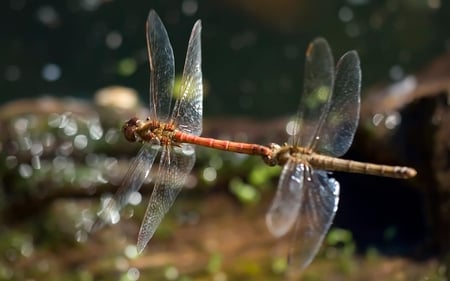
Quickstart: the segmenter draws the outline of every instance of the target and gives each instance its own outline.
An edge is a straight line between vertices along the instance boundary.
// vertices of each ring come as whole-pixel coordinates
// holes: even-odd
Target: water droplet
[[[87,241],[88,235],[86,231],[84,230],[78,230],[75,234],[75,240],[80,243],[83,243]]]
[[[418,84],[417,78],[413,75],[409,75],[403,79],[393,84],[387,88],[388,95],[395,96],[396,99],[401,98],[407,96],[413,91],[415,90]]]
[[[130,281],[135,281],[139,279],[140,275],[140,273],[138,269],[134,267],[131,267],[127,272],[127,276]]]
[[[110,144],[114,144],[118,142],[119,138],[119,134],[117,130],[115,129],[110,129],[106,132],[105,137],[105,139],[106,143]]]
[[[296,131],[298,130],[298,126],[296,120],[291,120],[293,121],[289,121],[286,125],[286,127],[285,129],[287,134],[291,136],[296,135],[297,133]]]
[[[18,169],[20,176],[22,176],[24,178],[30,178],[32,176],[33,172],[33,171],[31,166],[27,164],[20,164]]]
[[[70,120],[70,117],[71,113],[65,113],[60,115],[59,116],[59,121],[58,128],[63,128],[67,125]]]
[[[137,67],[137,63],[135,59],[133,58],[124,58],[119,62],[118,69],[118,74],[122,76],[131,76],[136,71]]]
[[[128,203],[132,205],[137,205],[141,203],[142,199],[142,195],[138,192],[135,192],[131,193],[128,199]]]
[[[64,134],[66,134],[68,136],[72,136],[76,134],[78,130],[78,126],[75,120],[71,119],[65,124],[65,125],[63,129]]]
[[[393,129],[397,127],[401,122],[401,115],[397,112],[396,112],[387,116],[385,120],[385,124],[386,128],[391,129]]]
[[[132,259],[138,257],[138,254],[137,249],[135,245],[129,245],[125,247],[124,252],[125,256],[130,259]]]
[[[57,156],[53,159],[52,163],[55,170],[58,171],[65,169],[68,163],[68,158],[64,156]]]
[[[127,259],[121,256],[117,258],[116,258],[115,262],[115,266],[117,270],[122,271],[128,270],[129,264],[127,260]]]
[[[95,171],[96,173],[95,172],[96,176],[95,179],[98,183],[102,183],[104,184],[108,183],[108,180],[104,178],[103,174],[99,171]]]
[[[88,11],[93,11],[97,9],[102,4],[103,0],[81,0],[80,3],[81,7]]]
[[[352,9],[346,6],[344,6],[339,9],[338,14],[339,19],[343,22],[349,22],[353,19],[354,15]]]
[[[34,143],[33,143],[30,149],[31,154],[37,156],[39,156],[43,154],[43,146],[41,142],[36,142]]]
[[[42,137],[42,143],[45,148],[50,148],[54,146],[55,142],[55,136],[51,133],[45,133]]]
[[[384,115],[379,113],[375,114],[374,114],[372,118],[372,122],[374,126],[378,126],[384,118]]]
[[[211,182],[215,180],[217,176],[217,172],[215,168],[211,167],[208,167],[203,170],[203,177],[205,181]]]
[[[25,137],[18,138],[19,146],[22,151],[26,151],[30,150],[31,146],[32,146],[32,142],[30,138],[27,136],[23,136]]]
[[[58,65],[54,64],[46,64],[43,68],[41,74],[44,80],[51,82],[58,80],[61,76],[61,69]]]
[[[58,149],[58,152],[63,155],[65,156],[69,156],[73,151],[73,147],[72,142],[67,141],[62,143],[61,143]]]
[[[391,79],[397,81],[403,78],[404,77],[404,73],[403,68],[399,65],[395,65],[390,68],[389,73]]]
[[[186,180],[184,186],[187,188],[193,188],[197,186],[198,184],[198,180],[196,176],[189,174],[186,178]]]
[[[14,125],[13,125],[15,130],[17,134],[21,135],[25,133],[26,132],[28,128],[29,122],[26,118],[19,118],[15,120]]]
[[[24,241],[21,246],[20,249],[21,254],[25,257],[30,257],[32,254],[34,250],[34,247],[32,243],[31,239],[28,239]]]
[[[103,129],[100,124],[96,121],[89,124],[89,134],[91,138],[91,139],[96,140],[100,140],[103,135]]]
[[[105,41],[107,47],[111,49],[115,49],[119,48],[122,43],[122,36],[119,32],[115,31],[112,31],[107,34]]]
[[[39,21],[43,24],[48,27],[55,27],[59,25],[60,19],[58,12],[51,6],[46,5],[48,6],[43,6],[38,9],[37,12],[37,17]]]
[[[198,9],[198,5],[197,1],[193,0],[184,0],[182,4],[182,11],[186,16],[190,16],[194,15],[197,11]]]
[[[432,9],[436,9],[436,10],[441,8],[442,4],[442,1],[440,0],[427,0],[427,2],[428,6]]]
[[[41,164],[40,157],[38,156],[32,156],[31,160],[31,164],[34,169],[37,170],[41,169]]]
[[[49,115],[48,120],[48,124],[49,126],[54,128],[58,128],[61,122],[61,118],[59,114],[53,113]]]
[[[11,169],[17,166],[18,162],[18,160],[16,156],[12,155],[6,157],[6,162],[5,160],[7,168]]]
[[[74,147],[79,150],[82,150],[86,148],[88,143],[88,138],[84,135],[77,135],[74,139]]]
[[[179,276],[179,272],[177,268],[173,266],[168,266],[170,267],[167,267],[164,273],[166,279],[171,280],[176,280]]]
[[[118,160],[116,158],[112,157],[107,157],[104,161],[104,165],[105,169],[109,171],[113,171],[117,166],[118,164]]]

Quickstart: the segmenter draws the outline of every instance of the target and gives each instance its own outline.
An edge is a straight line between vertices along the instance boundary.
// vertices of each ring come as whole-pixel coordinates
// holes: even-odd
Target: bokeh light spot
[[[59,66],[55,64],[46,64],[43,68],[41,73],[44,80],[51,82],[58,80],[61,76],[61,70]]]

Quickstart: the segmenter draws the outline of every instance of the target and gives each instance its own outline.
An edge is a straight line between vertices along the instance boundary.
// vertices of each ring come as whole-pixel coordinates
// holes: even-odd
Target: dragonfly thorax
[[[311,149],[306,148],[298,146],[293,146],[286,143],[281,146],[276,144],[272,144],[270,145],[272,152],[270,156],[263,159],[268,165],[284,165],[289,159],[293,158],[297,161],[301,161],[308,162],[311,157],[313,153]]]
[[[148,119],[144,121],[139,120],[137,117],[133,117],[128,121],[124,124],[122,129],[126,139],[131,142],[156,142],[161,145],[170,145],[175,131],[175,126],[171,124],[161,122]]]

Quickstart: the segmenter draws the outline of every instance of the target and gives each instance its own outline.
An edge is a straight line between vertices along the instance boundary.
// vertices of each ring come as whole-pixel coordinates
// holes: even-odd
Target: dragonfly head
[[[122,128],[123,133],[126,139],[130,142],[135,142],[137,141],[136,132],[137,127],[138,129],[138,124],[140,121],[137,117],[133,117],[124,124]]]

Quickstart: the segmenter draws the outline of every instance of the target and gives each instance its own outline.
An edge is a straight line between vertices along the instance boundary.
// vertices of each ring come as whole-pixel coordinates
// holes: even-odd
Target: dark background
[[[142,99],[147,100],[149,74],[146,55],[145,22],[149,9],[155,9],[163,20],[174,48],[177,73],[181,72],[190,31],[196,19],[203,20],[202,42],[205,89],[205,117],[229,115],[244,115],[262,118],[291,114],[296,110],[301,87],[304,53],[307,45],[315,36],[325,36],[334,51],[336,59],[349,49],[356,49],[361,57],[363,73],[363,88],[379,81],[398,80],[418,69],[448,48],[449,9],[446,1],[431,0],[401,1],[373,1],[361,0],[339,1],[234,1],[160,1],[56,0],[50,1],[11,0],[2,2],[1,17],[0,101],[47,95],[90,98],[98,88],[109,85],[123,85],[138,89]],[[44,77],[44,71],[49,64],[59,67],[60,74],[48,81]],[[112,48],[107,45],[107,38],[121,37],[121,43]]]

